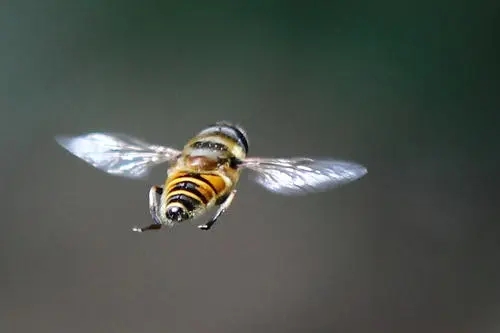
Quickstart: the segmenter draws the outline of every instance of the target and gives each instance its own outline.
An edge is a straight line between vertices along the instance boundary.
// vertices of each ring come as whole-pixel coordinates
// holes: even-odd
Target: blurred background
[[[0,6],[0,147],[1,151],[0,332],[372,332],[500,332],[500,236],[498,198],[499,137],[498,50],[498,4],[493,1],[368,1],[344,3],[257,0],[213,3],[168,2],[27,0],[2,2]],[[57,134],[78,134],[98,130],[124,132],[155,143],[181,147],[188,138],[216,120],[230,120],[245,127],[250,137],[251,156],[329,156],[357,161],[367,166],[370,173],[360,181],[327,193],[300,198],[276,196],[243,177],[231,209],[210,233],[197,230],[197,221],[169,230],[139,234],[131,232],[133,226],[150,224],[147,195],[150,185],[163,183],[166,169],[158,167],[147,181],[125,180],[97,171],[60,148],[52,138]]]

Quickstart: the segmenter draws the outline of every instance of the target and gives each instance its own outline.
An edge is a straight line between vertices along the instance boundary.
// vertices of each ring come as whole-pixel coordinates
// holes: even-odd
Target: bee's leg
[[[209,230],[222,214],[227,210],[235,196],[236,192],[236,189],[229,193],[229,194],[222,203],[221,203],[212,219],[206,223],[198,226],[199,229],[205,230]]]
[[[142,232],[150,230],[156,230],[161,228],[163,226],[160,224],[151,224],[151,225],[144,227],[136,227],[132,228],[133,231],[138,232]]]
[[[163,187],[155,185],[150,188],[149,195],[149,207],[150,213],[154,223],[146,227],[139,228],[134,226],[133,231],[140,232],[151,230],[156,230],[161,228],[162,226],[159,215],[159,206],[158,195],[163,195]]]
[[[160,225],[161,227],[161,223],[159,213],[159,203],[158,196],[161,196],[163,193],[163,186],[161,186],[155,185],[150,188],[149,195],[149,208],[151,216],[154,222],[154,225]]]

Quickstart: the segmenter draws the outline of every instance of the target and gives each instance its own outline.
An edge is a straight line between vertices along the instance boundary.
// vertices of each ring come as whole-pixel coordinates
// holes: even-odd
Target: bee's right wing
[[[309,158],[305,157],[283,158],[248,158],[243,161],[241,166],[254,171],[254,180],[263,187],[272,192],[285,195],[300,195],[327,190],[352,182],[362,177],[367,173],[367,169],[362,165],[352,162],[326,158]]]
[[[55,137],[56,141],[64,148],[77,157],[92,165],[94,167],[110,174],[130,178],[144,178],[151,170],[156,165],[172,161],[178,157],[181,153],[180,151],[172,148],[151,144],[141,140],[124,134],[116,133],[90,133],[77,136],[65,136],[61,135]]]

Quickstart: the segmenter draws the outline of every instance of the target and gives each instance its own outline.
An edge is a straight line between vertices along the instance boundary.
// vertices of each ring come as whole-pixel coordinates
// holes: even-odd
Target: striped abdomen
[[[228,186],[221,176],[214,174],[204,174],[180,172],[170,175],[165,185],[165,198],[167,206],[167,212],[174,207],[179,207],[187,213],[186,219],[194,216],[198,210],[202,210],[215,203],[215,199],[227,192]]]

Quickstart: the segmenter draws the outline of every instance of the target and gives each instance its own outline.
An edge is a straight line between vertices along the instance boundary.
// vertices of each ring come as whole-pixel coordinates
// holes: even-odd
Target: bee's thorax
[[[219,160],[210,157],[204,156],[193,156],[189,155],[185,157],[184,161],[184,165],[188,168],[198,171],[209,171],[214,170],[218,168],[220,164]]]

